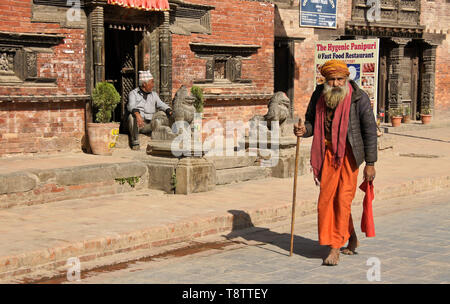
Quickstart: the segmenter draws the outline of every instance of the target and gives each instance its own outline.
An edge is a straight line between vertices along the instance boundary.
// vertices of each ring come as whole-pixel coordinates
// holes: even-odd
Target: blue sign
[[[334,28],[336,28],[337,14],[337,0],[300,0],[300,26],[309,27]]]

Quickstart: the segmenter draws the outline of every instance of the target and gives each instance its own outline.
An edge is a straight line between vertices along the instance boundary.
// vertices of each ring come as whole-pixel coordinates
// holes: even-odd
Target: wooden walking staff
[[[296,147],[295,164],[294,178],[293,195],[292,213],[291,226],[291,230],[290,251],[290,256],[292,256],[293,250],[294,231],[295,213],[296,198],[297,182],[298,171],[299,161],[299,153],[300,141],[301,137],[297,137]],[[298,125],[296,126],[301,127],[302,122],[301,118],[299,118]]]

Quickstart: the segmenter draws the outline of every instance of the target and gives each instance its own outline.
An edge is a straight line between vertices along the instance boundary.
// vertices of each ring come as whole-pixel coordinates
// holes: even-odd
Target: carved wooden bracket
[[[222,54],[223,55],[237,56],[248,57],[257,52],[260,46],[256,45],[240,45],[218,44],[196,43],[190,43],[191,50],[196,53],[196,55],[200,56],[216,55]]]
[[[345,31],[346,35],[363,36],[389,37],[410,38],[421,38],[424,32],[424,26],[406,26],[392,25],[372,24],[350,21],[346,22]]]

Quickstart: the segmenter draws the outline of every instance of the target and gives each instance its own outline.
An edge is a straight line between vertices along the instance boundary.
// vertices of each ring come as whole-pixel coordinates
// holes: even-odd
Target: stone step
[[[216,173],[216,185],[222,185],[251,180],[261,179],[269,177],[271,174],[271,169],[266,167],[256,166],[251,166],[249,167],[236,168],[217,170]]]
[[[16,159],[8,160],[9,164],[1,165],[0,178],[0,209],[18,206],[33,205],[78,198],[85,198],[110,194],[115,194],[144,189],[148,187],[149,170],[146,165],[140,161],[113,156],[100,156],[81,153],[50,157]]]
[[[214,163],[216,170],[228,169],[235,168],[240,168],[245,167],[254,166],[257,159],[257,157],[255,156],[208,156],[206,158]]]
[[[119,134],[118,138],[116,142],[116,148],[123,149],[130,148],[129,143],[129,135],[127,134]],[[139,134],[140,145],[141,149],[145,149],[150,142],[151,141],[151,137],[144,134]]]

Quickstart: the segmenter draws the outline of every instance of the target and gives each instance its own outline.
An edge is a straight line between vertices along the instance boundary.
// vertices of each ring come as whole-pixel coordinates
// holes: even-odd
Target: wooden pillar
[[[421,76],[421,96],[420,107],[428,106],[432,111],[433,116],[434,114],[434,102],[435,80],[436,51],[437,45],[431,45],[427,44],[423,50],[423,56],[422,54],[423,62],[423,72]]]
[[[94,79],[94,86],[99,82],[105,81],[105,65],[104,42],[104,38],[105,34],[104,27],[104,8],[100,5],[95,5],[89,17],[92,31],[93,51],[93,57]]]
[[[172,89],[172,63],[171,40],[171,36],[169,28],[169,23],[170,15],[169,11],[164,11],[164,19],[163,23],[160,27],[160,78],[160,99],[170,105],[171,105]]]
[[[405,72],[407,63],[405,59],[405,47],[408,41],[409,40],[403,39],[399,39],[391,38],[397,44],[391,51],[390,55],[389,70],[390,68],[389,79],[389,85],[388,100],[390,109],[394,109],[401,108],[402,104],[402,88],[403,78],[402,76]]]

